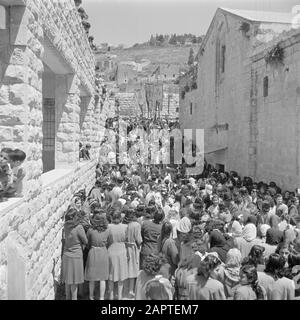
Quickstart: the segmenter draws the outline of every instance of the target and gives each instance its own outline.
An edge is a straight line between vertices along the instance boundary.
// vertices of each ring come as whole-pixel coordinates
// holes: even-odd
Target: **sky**
[[[234,9],[254,10],[263,11],[277,11],[290,12],[293,6],[300,4],[300,0],[83,0],[82,5],[87,13],[91,24],[90,35],[94,36],[96,44],[107,43],[114,45],[122,44],[126,46],[130,46],[136,43],[145,42],[150,39],[151,34],[169,34],[174,33],[178,34],[191,33],[198,36],[205,34],[217,8],[222,7]]]

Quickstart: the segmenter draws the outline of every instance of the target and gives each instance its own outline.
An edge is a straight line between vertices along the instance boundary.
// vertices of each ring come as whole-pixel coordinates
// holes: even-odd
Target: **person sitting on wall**
[[[81,148],[80,150],[80,154],[79,158],[85,160],[91,160],[89,150],[91,149],[91,145],[89,144],[90,143],[86,144],[86,146]]]
[[[79,142],[79,160],[80,162],[82,158],[83,160],[83,153],[82,152],[83,146],[81,142]]]
[[[12,182],[12,172],[9,160],[9,153],[13,151],[12,149],[8,148],[3,148],[0,153],[0,201],[2,201],[6,189],[8,184]]]
[[[19,149],[15,149],[7,155],[9,155],[9,163],[11,167],[12,173],[12,178],[10,182],[9,182],[5,191],[5,195],[9,197],[15,196],[16,197],[22,197],[23,195],[23,180],[26,174],[24,167],[22,165],[24,162],[26,158],[26,153]]]
[[[26,174],[24,169],[22,166],[23,163],[26,158],[26,153],[23,151],[19,149],[11,150],[12,150],[7,152],[8,158],[8,163],[11,169],[10,174],[8,181],[8,182],[4,191],[4,196],[7,197],[22,197],[23,195],[23,180]]]

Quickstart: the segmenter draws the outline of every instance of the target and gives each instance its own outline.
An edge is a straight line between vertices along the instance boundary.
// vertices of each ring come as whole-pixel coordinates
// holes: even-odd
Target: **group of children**
[[[13,197],[23,197],[23,185],[22,181],[25,176],[25,172],[22,166],[23,163],[26,158],[26,153],[19,149],[2,148],[0,154],[0,202],[5,200],[6,198]]]

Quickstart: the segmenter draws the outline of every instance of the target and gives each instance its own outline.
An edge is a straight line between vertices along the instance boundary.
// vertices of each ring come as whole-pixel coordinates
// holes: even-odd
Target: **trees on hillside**
[[[190,34],[191,33],[187,34],[178,35],[176,33],[169,35],[165,35],[161,34],[151,35],[150,39],[147,43],[151,46],[161,46],[165,44],[174,45],[180,44],[183,45],[189,42],[194,44],[201,43],[202,39],[202,36],[197,37],[196,35]]]

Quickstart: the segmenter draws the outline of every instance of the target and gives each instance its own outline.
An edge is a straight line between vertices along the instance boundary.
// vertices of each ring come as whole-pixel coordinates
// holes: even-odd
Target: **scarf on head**
[[[227,277],[231,280],[235,282],[239,282],[240,278],[240,269],[242,258],[240,250],[233,248],[234,249],[230,249],[227,253],[226,259],[224,272]]]
[[[234,237],[238,237],[242,236],[242,228],[241,224],[237,221],[235,221],[237,220],[233,221],[231,229],[232,236]]]
[[[284,234],[284,240],[289,243],[292,243],[296,238],[296,234],[294,230],[290,228],[291,229],[287,229]]]
[[[262,224],[260,227],[260,232],[262,237],[266,237],[267,230],[271,228],[270,227],[268,224]]]
[[[256,226],[252,223],[247,223],[249,224],[246,224],[242,232],[242,236],[246,241],[250,242],[254,240],[256,238],[257,234],[257,230]]]

